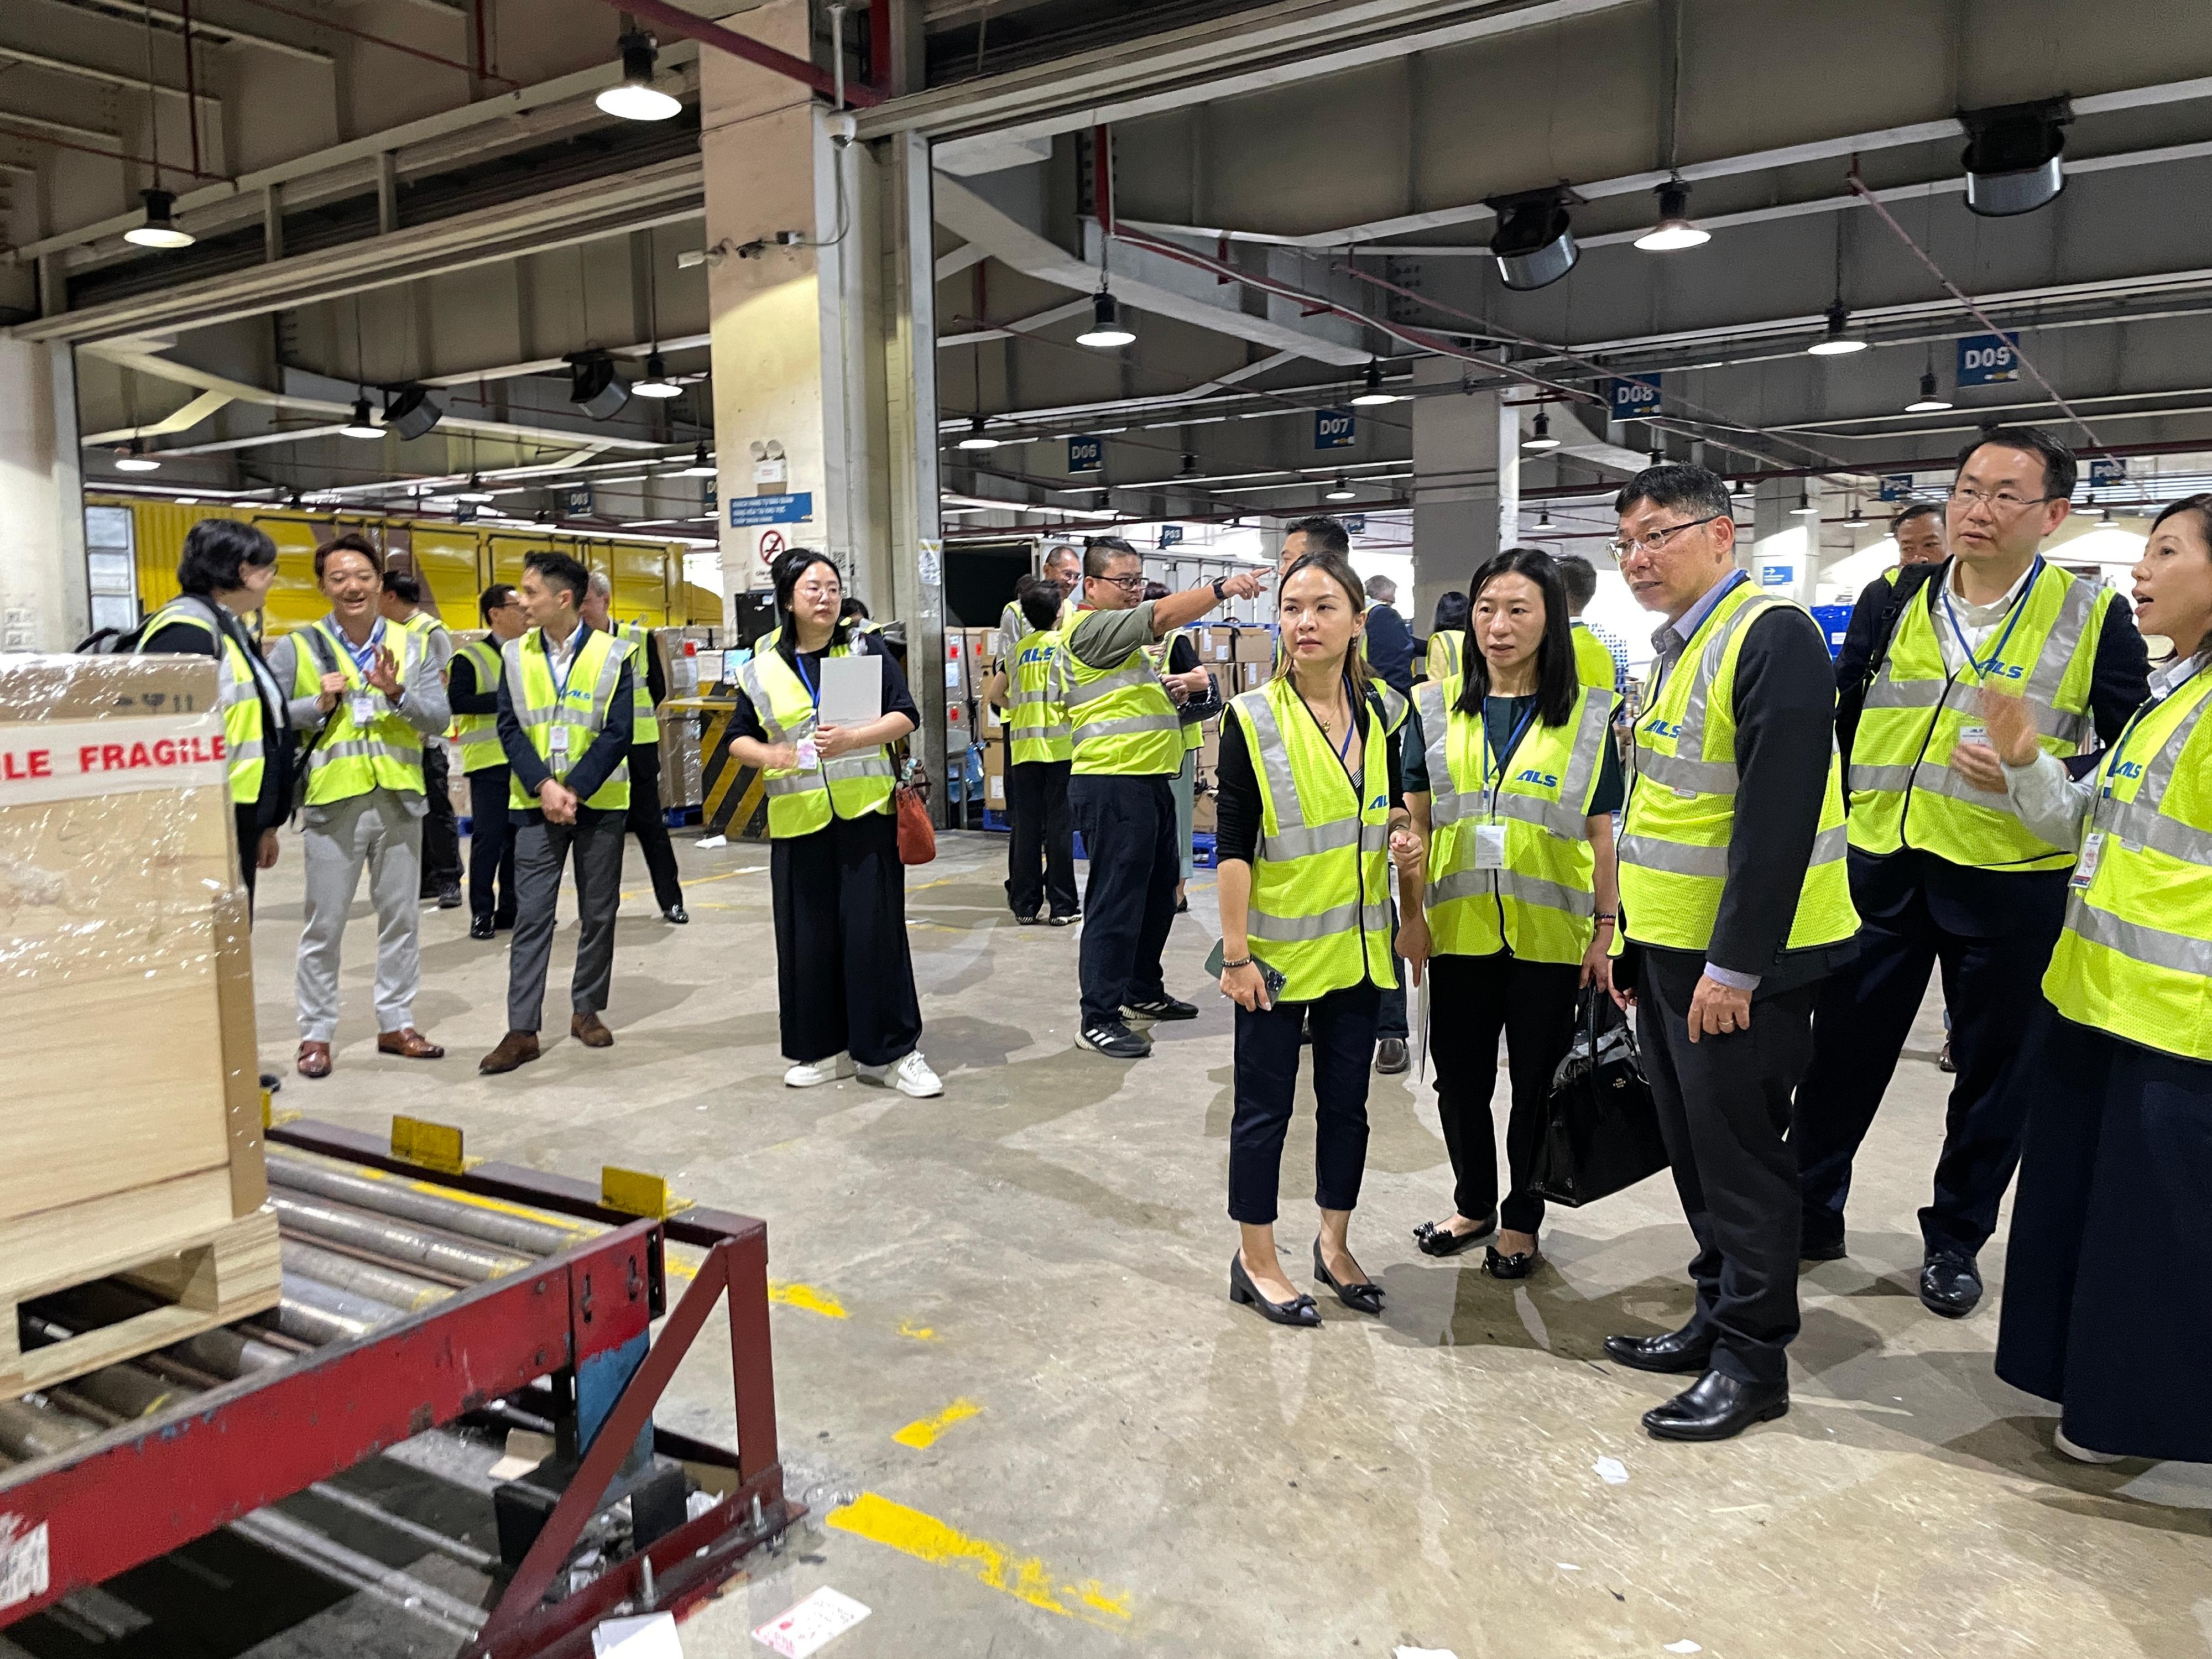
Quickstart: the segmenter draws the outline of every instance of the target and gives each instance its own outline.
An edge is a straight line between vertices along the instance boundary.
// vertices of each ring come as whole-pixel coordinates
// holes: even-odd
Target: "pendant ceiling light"
[[[141,191],[145,213],[144,222],[124,232],[124,240],[137,246],[159,249],[178,249],[192,245],[197,239],[173,222],[173,194],[164,189],[150,188]]]
[[[1103,286],[1094,297],[1094,319],[1092,325],[1077,337],[1079,344],[1100,349],[1115,349],[1132,343],[1135,336],[1121,320],[1116,299]]]
[[[1340,474],[1335,480],[1332,488],[1325,493],[1325,499],[1332,501],[1348,501],[1355,498],[1356,494],[1345,476]]]
[[[1525,451],[1540,453],[1559,448],[1563,441],[1551,434],[1547,414],[1540,410],[1534,419],[1533,430],[1530,435],[1523,440],[1521,447]]]
[[[339,428],[341,434],[353,438],[367,440],[381,439],[384,430],[374,419],[369,399],[363,394],[356,398],[349,418]]]
[[[114,460],[117,470],[128,472],[147,472],[158,470],[161,464],[158,459],[146,453],[142,438],[134,436],[125,448],[118,452]]]
[[[653,351],[647,356],[645,377],[631,384],[629,390],[633,395],[658,399],[673,398],[682,394],[683,387],[668,375],[664,358],[659,351]]]
[[[1905,406],[1905,412],[1918,414],[1939,412],[1950,410],[1954,404],[1939,395],[1937,378],[1931,368],[1920,379],[1918,397]]]
[[[657,48],[652,37],[639,31],[623,33],[619,41],[624,72],[623,81],[600,92],[593,101],[603,112],[620,118],[639,121],[661,121],[675,116],[683,107],[678,100],[653,85]]]
[[[709,456],[706,444],[702,441],[696,446],[694,457],[690,464],[678,471],[675,477],[713,477],[717,475],[717,467]]]
[[[1820,513],[1820,507],[1810,502],[1808,493],[1802,489],[1799,501],[1791,511],[1794,515],[1818,519]]]
[[[970,428],[958,441],[957,446],[961,450],[986,451],[998,448],[1000,441],[988,434],[983,419],[979,416],[971,419]]]
[[[1378,363],[1371,362],[1364,373],[1362,390],[1348,400],[1352,406],[1374,406],[1388,404],[1399,400],[1396,395],[1382,391],[1382,373]]]
[[[1658,186],[1659,220],[1653,228],[1635,240],[1634,246],[1648,252],[1677,251],[1699,246],[1711,240],[1711,234],[1694,224],[1687,216],[1688,187],[1677,180]]]
[[[1866,349],[1866,340],[1850,335],[1847,331],[1850,314],[1839,299],[1827,309],[1826,330],[1822,336],[1807,348],[1809,356],[1842,356]]]

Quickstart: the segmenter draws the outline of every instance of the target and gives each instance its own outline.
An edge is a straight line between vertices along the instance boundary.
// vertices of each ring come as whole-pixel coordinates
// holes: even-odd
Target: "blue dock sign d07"
[[[1353,447],[1356,435],[1356,418],[1347,410],[1325,409],[1314,411],[1314,444],[1315,449],[1331,449]]]

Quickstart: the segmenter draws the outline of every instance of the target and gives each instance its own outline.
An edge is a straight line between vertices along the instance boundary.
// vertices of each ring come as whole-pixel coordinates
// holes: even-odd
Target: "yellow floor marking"
[[[771,1280],[768,1293],[769,1301],[795,1307],[828,1317],[842,1320],[848,1317],[847,1310],[834,1294],[803,1283],[780,1283]]]
[[[941,1412],[932,1417],[918,1419],[900,1429],[892,1437],[896,1443],[914,1449],[928,1449],[947,1430],[957,1423],[981,1414],[983,1408],[980,1402],[965,1397],[957,1399]]]
[[[1018,1555],[1003,1544],[969,1536],[935,1517],[871,1492],[864,1492],[852,1503],[831,1510],[825,1519],[828,1526],[884,1545],[929,1564],[947,1566],[970,1574],[988,1587],[1006,1593],[1046,1611],[1109,1628],[1128,1629],[1133,1619],[1130,1592],[1112,1590],[1095,1580],[1063,1583],[1040,1558]]]
[[[912,1319],[901,1322],[897,1334],[919,1340],[934,1340],[936,1334],[933,1327],[917,1325]]]
[[[768,866],[746,866],[707,877],[684,877],[682,884],[687,889],[763,872]],[[649,884],[636,890],[624,890],[619,893],[619,900],[628,900],[651,893],[653,890]]]

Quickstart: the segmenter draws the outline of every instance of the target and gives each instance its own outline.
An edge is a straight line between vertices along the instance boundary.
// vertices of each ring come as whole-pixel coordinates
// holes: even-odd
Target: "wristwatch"
[[[1218,605],[1222,602],[1226,577],[1217,576],[1211,583],[1215,601]]]

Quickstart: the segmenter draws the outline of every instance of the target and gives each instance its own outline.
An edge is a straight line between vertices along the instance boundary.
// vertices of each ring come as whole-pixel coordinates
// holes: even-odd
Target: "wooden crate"
[[[274,1262],[274,1223],[257,1214],[266,1198],[246,904],[239,878],[234,817],[219,750],[215,664],[197,657],[0,659],[0,1030],[9,1033],[8,1079],[0,1106],[0,1398],[31,1386],[25,1364],[52,1382],[58,1349],[17,1357],[15,1307],[38,1294],[126,1270],[173,1289],[170,1307],[144,1325],[136,1346],[101,1348],[80,1370],[276,1304],[276,1273],[247,1271],[264,1235]],[[180,1252],[196,1252],[188,1268],[160,1267]]]

